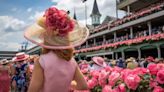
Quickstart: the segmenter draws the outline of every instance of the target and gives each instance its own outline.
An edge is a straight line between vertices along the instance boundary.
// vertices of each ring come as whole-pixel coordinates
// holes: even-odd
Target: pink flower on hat
[[[124,80],[128,88],[131,89],[136,90],[136,89],[138,86],[141,80],[139,76],[134,74],[132,74],[128,75],[126,78],[125,76],[125,80]]]
[[[156,76],[157,79],[157,82],[161,84],[164,84],[164,68],[163,70],[159,70],[157,74],[157,78]]]
[[[51,8],[47,9],[44,16],[46,17],[46,21],[45,23],[47,27],[48,31],[58,31],[56,32],[60,34],[58,35],[65,35],[69,33],[69,32],[73,30],[74,26],[75,25],[73,20],[72,20],[68,17],[67,12],[66,12],[62,10],[58,10],[58,9],[54,7],[49,7]]]

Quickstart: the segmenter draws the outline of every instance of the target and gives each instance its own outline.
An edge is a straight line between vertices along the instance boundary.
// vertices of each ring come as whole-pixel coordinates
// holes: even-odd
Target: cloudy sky
[[[70,16],[73,16],[74,10],[75,8],[76,12],[77,18],[79,22],[85,23],[85,13],[84,3],[80,2],[83,0],[1,0],[0,3],[0,51],[16,51],[20,49],[22,44],[22,43],[26,41],[23,36],[24,31],[26,27],[34,23],[37,17],[42,15],[47,8],[53,5],[54,5],[60,9],[69,10],[70,12]],[[115,11],[115,0],[97,0],[100,12],[102,15],[101,20],[103,20],[107,15],[110,16],[116,16]],[[91,24],[90,14],[92,10],[94,0],[89,0],[86,2],[87,6],[87,11],[88,21],[87,19],[88,24]],[[120,18],[124,16],[124,12],[120,11],[119,12],[119,16]],[[35,45],[29,42],[28,48],[35,46]]]

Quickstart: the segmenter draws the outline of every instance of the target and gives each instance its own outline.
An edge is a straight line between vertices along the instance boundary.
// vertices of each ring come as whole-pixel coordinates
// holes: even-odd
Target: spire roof
[[[75,8],[74,11],[73,19],[77,20]]]
[[[94,15],[100,15],[101,17],[101,15],[98,8],[97,2],[98,1],[94,0],[94,3],[91,16]]]

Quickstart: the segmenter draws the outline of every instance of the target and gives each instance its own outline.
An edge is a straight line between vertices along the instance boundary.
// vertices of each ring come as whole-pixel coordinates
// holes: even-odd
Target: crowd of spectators
[[[128,15],[123,17],[124,18],[118,19],[117,20],[112,22],[113,23],[108,24],[104,24],[99,26],[95,28],[91,34],[92,34],[99,31],[103,30],[105,27],[106,29],[109,28],[110,29],[117,26],[124,24],[124,23],[132,21],[142,17],[144,17],[153,13],[155,13],[164,9],[164,1],[162,0],[160,2],[150,5],[150,6],[136,12],[134,12]]]
[[[94,44],[94,42],[90,43],[87,44],[89,45],[86,45],[88,46],[84,45],[80,47],[77,48],[79,49],[88,48],[98,46],[107,44],[117,42],[128,40],[136,38],[139,38],[144,36],[148,36],[149,35],[149,31],[147,30],[142,30],[144,31],[140,31],[134,32],[133,37],[131,37],[131,35],[127,33],[126,35],[118,37],[115,39],[106,39],[105,41],[101,41],[97,42]],[[160,26],[156,27],[153,27],[152,30],[152,35],[155,34],[157,34],[164,33],[164,26]]]
[[[121,58],[117,59],[113,60],[115,59],[110,59],[104,58],[106,65],[109,66],[113,67],[116,66],[122,68],[126,68],[133,69],[139,67],[147,68],[149,64],[154,64],[163,63],[164,65],[164,59],[162,58],[155,58],[151,56],[147,56],[149,57],[138,59],[137,59],[133,57],[128,58],[125,60],[124,60]],[[93,66],[94,62],[92,60],[90,61],[83,60],[78,62],[81,69],[82,66],[80,65],[85,64],[89,64],[89,67],[92,69],[94,68],[91,68]]]

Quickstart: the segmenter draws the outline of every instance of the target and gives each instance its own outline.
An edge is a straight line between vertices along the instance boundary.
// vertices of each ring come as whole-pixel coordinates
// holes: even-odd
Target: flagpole
[[[87,27],[87,6],[85,1],[85,23]]]
[[[116,18],[118,18],[118,2],[119,1],[115,0],[116,2]]]

